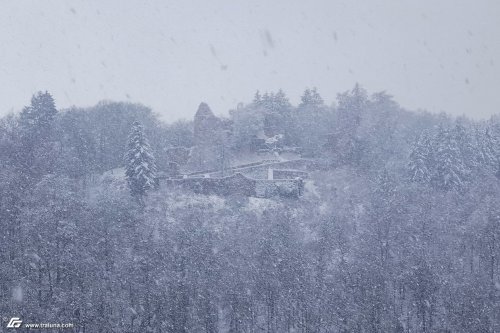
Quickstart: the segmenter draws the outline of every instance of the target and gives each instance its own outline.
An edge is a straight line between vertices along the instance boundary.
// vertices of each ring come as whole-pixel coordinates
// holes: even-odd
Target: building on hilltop
[[[214,168],[223,169],[229,167],[229,153],[228,144],[231,134],[232,126],[229,120],[222,119],[215,116],[208,105],[202,102],[199,107],[194,117],[194,145],[191,149],[191,153],[188,167],[192,170],[202,170]]]
[[[229,120],[225,120],[217,117],[206,103],[201,102],[194,117],[194,142],[196,146],[207,146],[216,145],[228,138],[231,132],[231,124]]]
[[[220,119],[214,115],[210,108],[206,103],[202,102],[199,106],[197,111],[194,117],[194,142],[196,146],[203,145],[209,145],[213,143],[216,138],[214,133],[217,132],[220,126]]]
[[[265,198],[277,197],[298,198],[304,193],[304,180],[309,178],[309,172],[323,168],[317,160],[297,158],[298,153],[289,147],[283,146],[283,135],[279,134],[269,137],[264,133],[260,136],[255,148],[259,147],[263,150],[274,153],[272,160],[263,158],[259,161],[233,166],[229,165],[230,144],[232,129],[232,122],[216,116],[206,103],[201,103],[194,117],[194,146],[190,149],[189,161],[183,171],[173,159],[169,165],[169,171],[159,176],[160,185],[169,188],[176,188],[203,194],[212,194],[224,196],[233,194]],[[184,157],[183,151],[176,151],[176,156]],[[280,151],[285,157],[280,156]],[[263,156],[259,152],[258,156]]]

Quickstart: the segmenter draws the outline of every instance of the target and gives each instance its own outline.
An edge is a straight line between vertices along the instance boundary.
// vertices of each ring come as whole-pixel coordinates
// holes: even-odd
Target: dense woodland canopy
[[[404,110],[385,92],[370,94],[359,85],[339,95],[333,106],[326,105],[316,89],[306,89],[298,106],[292,105],[283,91],[256,93],[253,101],[230,111],[227,121],[233,129],[224,142],[224,156],[214,149],[214,160],[227,159],[229,164],[248,153],[253,138],[263,131],[283,134],[284,145],[301,148],[304,156],[325,161],[326,168],[312,173],[303,196],[298,199],[208,196],[156,186],[147,177],[166,169],[170,162],[167,147],[193,147],[193,124],[189,120],[165,123],[147,107],[138,104],[102,102],[93,107],[58,110],[51,94],[39,92],[21,112],[0,118],[0,278],[0,312],[5,317],[19,316],[28,322],[72,322],[83,332],[500,332],[500,117],[482,121]],[[141,150],[144,135],[149,141],[144,157],[155,170],[144,169],[146,176],[134,182],[118,176],[116,169],[123,167],[127,149]],[[129,154],[130,174],[141,168],[130,161],[136,154]],[[133,182],[136,192],[128,189]]]

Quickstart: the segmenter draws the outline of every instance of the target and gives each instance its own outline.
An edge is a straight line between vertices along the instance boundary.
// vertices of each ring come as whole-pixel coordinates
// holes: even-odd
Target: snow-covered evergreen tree
[[[270,93],[266,92],[262,97],[261,104],[267,111],[275,113],[282,113],[288,111],[291,107],[291,105],[288,98],[281,89],[276,93]]]
[[[54,124],[57,113],[54,100],[49,92],[39,92],[31,97],[31,104],[23,109],[19,117],[20,139],[21,148],[17,153],[17,160],[22,167],[27,183],[39,181],[41,176],[54,172],[54,164],[57,156],[55,128]]]
[[[20,125],[23,130],[30,133],[30,137],[36,140],[41,140],[40,136],[47,136],[53,121],[57,113],[54,100],[50,93],[46,91],[45,93],[39,92],[32,97],[30,106],[25,107],[20,114]]]
[[[319,93],[318,93],[316,88],[311,89],[307,88],[301,97],[301,102],[299,105],[300,108],[309,107],[318,107],[323,106],[324,102],[322,98]]]
[[[337,114],[336,143],[333,149],[336,151],[337,159],[340,164],[347,164],[356,165],[359,161],[359,154],[362,149],[362,143],[358,134],[358,129],[368,104],[367,92],[358,84],[351,90],[337,95],[337,99],[338,105]]]
[[[483,133],[476,133],[477,139],[478,147],[477,151],[478,161],[481,165],[495,170],[499,167],[500,159],[500,143],[493,133],[490,128],[486,128]]]
[[[432,155],[432,145],[431,139],[428,132],[424,131],[420,136],[418,140],[415,144],[410,154],[410,161],[408,166],[410,179],[411,181],[423,183],[427,183],[431,180],[432,176],[432,168],[433,164]]]
[[[262,97],[259,91],[260,90],[257,90],[254,96],[253,103],[256,106],[260,106],[262,102]]]
[[[356,83],[353,89],[337,95],[338,107],[338,114],[340,125],[347,128],[350,130],[357,127],[361,122],[362,116],[365,111],[366,107],[368,103],[368,98],[366,90]]]
[[[140,204],[143,204],[143,198],[147,191],[154,188],[156,184],[156,171],[157,171],[155,159],[142,127],[138,121],[134,122],[128,139],[127,148],[125,159],[126,178],[132,195],[137,198]]]
[[[462,190],[465,184],[467,177],[470,172],[463,160],[459,145],[457,144],[456,137],[447,129],[440,127],[435,139],[435,155],[436,171],[434,175],[435,185],[444,190]]]
[[[453,136],[460,151],[464,164],[468,170],[474,170],[477,166],[477,144],[473,138],[471,126],[463,123],[462,121],[457,121],[457,122],[451,133]]]

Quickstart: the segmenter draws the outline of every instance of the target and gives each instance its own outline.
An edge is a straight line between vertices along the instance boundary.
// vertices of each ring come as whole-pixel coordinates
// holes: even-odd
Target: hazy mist
[[[477,117],[487,117],[499,111],[500,68],[497,63],[500,58],[499,1],[272,1],[105,1],[3,1],[0,13],[0,40],[2,53],[0,65],[0,115],[20,110],[37,90],[49,90],[54,97],[59,108],[92,105],[103,99],[139,102],[149,106],[167,120],[191,117],[200,101],[206,101],[217,114],[224,114],[240,102],[250,102],[255,91],[275,91],[282,88],[295,104],[304,88],[316,86],[328,105],[333,102],[337,93],[350,89],[358,81],[370,92],[387,90],[403,107]]]

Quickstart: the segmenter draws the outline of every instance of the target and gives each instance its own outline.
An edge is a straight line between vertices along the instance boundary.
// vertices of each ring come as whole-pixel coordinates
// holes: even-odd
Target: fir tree
[[[397,184],[389,174],[389,173],[385,167],[377,177],[376,182],[376,186],[373,192],[372,211],[373,225],[370,227],[374,227],[373,231],[376,235],[379,257],[381,265],[385,265],[390,257],[390,238],[391,230],[395,221],[397,221],[398,215],[402,209],[397,203]]]
[[[494,171],[499,167],[500,159],[500,155],[499,144],[498,139],[494,137],[490,128],[486,128],[485,133],[477,133],[478,148],[477,150],[478,160],[479,164],[489,168],[493,168]]]
[[[17,159],[25,172],[26,179],[28,183],[38,181],[41,176],[54,172],[54,162],[56,158],[54,122],[57,112],[54,100],[50,93],[46,93],[39,92],[31,97],[31,104],[23,109],[19,118],[19,124],[22,149],[19,150]]]
[[[361,123],[362,117],[366,109],[368,102],[367,92],[358,84],[351,90],[337,95],[338,107],[337,117],[338,125],[336,134],[337,138],[336,150],[339,157],[339,161],[343,164],[347,164],[356,165],[359,161],[358,157],[362,149],[357,131]]]
[[[409,172],[410,180],[414,182],[427,183],[431,180],[432,176],[432,151],[431,140],[429,135],[427,131],[424,131],[420,136],[418,140],[414,146],[410,155],[410,161],[408,166]]]
[[[274,99],[275,109],[276,107],[277,111],[284,111],[288,110],[291,106],[291,105],[288,98],[285,94],[282,89],[278,89],[280,90],[275,94]]]
[[[471,134],[470,126],[466,126],[461,122],[457,122],[452,132],[454,139],[457,144],[461,154],[464,164],[468,170],[474,170],[477,166],[477,155],[478,153],[476,145]]]
[[[253,102],[256,106],[260,106],[262,102],[262,97],[259,91],[260,90],[257,90],[254,96]]]
[[[434,178],[436,186],[444,190],[461,190],[464,188],[466,179],[469,172],[463,160],[460,149],[453,134],[448,130],[440,126],[435,141],[436,171]]]
[[[344,127],[351,129],[356,128],[361,122],[362,116],[365,111],[366,107],[368,103],[368,98],[366,90],[361,87],[357,82],[353,89],[337,95],[337,99],[339,107],[338,109],[339,115],[339,120]]]
[[[141,205],[144,204],[143,199],[147,191],[154,188],[156,184],[156,163],[149,144],[142,127],[138,121],[134,122],[128,139],[127,150],[125,157],[126,178],[132,195],[136,198]]]
[[[30,106],[25,107],[20,114],[20,126],[24,132],[23,135],[28,135],[32,140],[39,140],[45,139],[49,134],[54,119],[57,113],[54,100],[50,93],[46,92],[45,93],[39,92],[32,97]]]
[[[267,111],[274,113],[282,113],[288,111],[291,107],[289,100],[286,96],[284,92],[280,89],[277,93],[270,93],[266,92],[262,97],[261,104]]]
[[[318,93],[316,88],[311,89],[307,88],[301,98],[301,102],[298,106],[302,108],[307,107],[318,107],[323,106],[324,102],[322,98]]]
[[[302,107],[308,104],[308,103],[311,99],[311,91],[308,87],[304,92],[302,96],[301,97],[301,102],[299,106]]]

